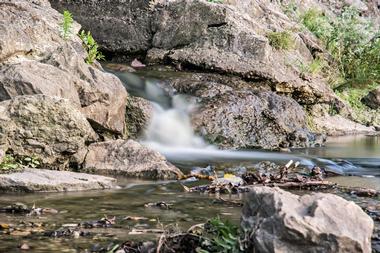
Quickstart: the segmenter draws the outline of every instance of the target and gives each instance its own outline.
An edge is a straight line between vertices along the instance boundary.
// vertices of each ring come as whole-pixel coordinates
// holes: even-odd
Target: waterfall
[[[122,72],[117,72],[107,69],[119,77],[130,94],[142,97],[150,101],[153,105],[154,110],[152,119],[147,128],[141,143],[163,154],[168,160],[177,164],[189,165],[200,164],[211,164],[221,162],[233,162],[242,161],[246,162],[273,161],[286,163],[290,160],[299,161],[301,165],[311,168],[316,165],[322,166],[333,172],[340,174],[344,174],[344,166],[339,165],[333,161],[304,155],[297,155],[290,153],[248,150],[250,151],[221,150],[214,146],[207,143],[199,136],[195,134],[191,124],[190,114],[196,107],[195,100],[190,97],[184,95],[178,94],[165,88],[159,80],[146,78],[142,78],[132,73]]]

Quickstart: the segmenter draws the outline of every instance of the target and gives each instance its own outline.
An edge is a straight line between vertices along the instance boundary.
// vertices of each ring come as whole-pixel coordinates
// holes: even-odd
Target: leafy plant
[[[242,252],[240,248],[239,237],[239,232],[238,227],[232,224],[228,221],[223,221],[219,218],[214,218],[209,221],[205,226],[206,231],[210,234],[212,238],[211,241],[213,245],[211,252],[233,253],[237,253]],[[197,253],[206,253],[211,251],[201,249],[197,249]]]
[[[267,37],[271,46],[277,49],[289,50],[290,49],[294,47],[295,42],[290,32],[286,31],[281,31],[283,32],[271,32],[267,34]]]
[[[74,20],[73,21],[72,15],[69,11],[65,10],[63,13],[63,21],[61,24],[61,36],[66,40],[70,37],[72,33],[72,29]]]
[[[87,56],[85,60],[87,64],[93,64],[95,60],[104,60],[105,58],[103,54],[99,51],[98,46],[98,45],[92,36],[90,31],[86,32],[82,30],[79,36],[81,39],[86,50],[88,55]]]
[[[22,157],[20,156],[15,156],[11,154],[6,154],[3,160],[0,164],[0,172],[7,172],[20,169],[24,167],[38,168],[41,164],[38,158],[34,156],[31,157],[27,156]]]
[[[0,164],[0,171],[7,172],[7,171],[16,170],[20,168],[20,164],[18,163],[17,162],[14,157],[8,154],[7,153],[3,159],[3,160]]]
[[[33,156],[31,157],[24,157],[18,160],[18,162],[19,164],[27,167],[36,168],[40,166],[41,165],[39,159],[37,157]]]

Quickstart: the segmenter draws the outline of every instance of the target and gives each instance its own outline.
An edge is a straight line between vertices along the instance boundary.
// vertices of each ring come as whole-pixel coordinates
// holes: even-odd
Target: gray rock
[[[205,0],[183,0],[171,1],[167,0],[143,1],[114,1],[112,5],[100,0],[81,1],[51,0],[53,7],[61,11],[68,9],[73,12],[75,17],[88,29],[92,31],[103,47],[116,54],[124,53],[133,55],[137,52],[147,54],[147,61],[155,63],[171,63],[219,72],[234,74],[252,80],[267,80],[274,90],[283,93],[290,93],[297,101],[307,104],[319,102],[326,102],[339,101],[331,89],[318,77],[309,77],[305,79],[298,66],[301,62],[306,65],[311,62],[313,57],[307,46],[315,44],[312,35],[306,44],[303,38],[310,34],[302,36],[297,33],[293,33],[295,44],[294,49],[288,51],[276,50],[270,46],[266,37],[268,33],[273,31],[294,30],[298,25],[292,21],[282,12],[281,5],[268,0],[259,1],[255,0],[225,1],[226,5],[211,3]]]
[[[87,190],[106,189],[113,188],[116,182],[113,178],[95,175],[91,175],[83,173],[77,173],[66,171],[58,171],[39,169],[26,168],[25,171],[8,174],[0,174],[0,191],[13,192],[59,192],[80,191]]]
[[[14,0],[8,1],[0,0],[0,15],[4,18],[0,19],[0,34],[5,35],[0,37],[0,61],[2,65],[0,69],[0,101],[6,100],[19,95],[25,95],[42,94],[67,98],[86,115],[93,125],[100,129],[110,131],[116,134],[122,134],[125,127],[125,109],[127,93],[119,79],[110,74],[104,72],[98,62],[92,65],[86,64],[84,60],[88,55],[83,48],[81,39],[76,35],[80,28],[79,24],[74,23],[70,39],[64,40],[60,33],[63,16],[49,6],[48,1],[28,1]]]
[[[275,252],[310,253],[331,253],[356,252],[371,253],[371,238],[374,224],[372,219],[358,206],[354,203],[332,194],[316,193],[309,195],[298,196],[282,190],[278,188],[260,187],[253,187],[246,200],[241,220],[241,226],[245,235],[245,239],[249,249],[245,252],[250,252],[271,253]]]
[[[67,9],[71,11],[78,22],[82,25],[84,29],[92,31],[96,40],[108,51],[119,54],[124,53],[139,53],[148,50],[151,44],[152,33],[150,25],[151,0],[113,0],[111,5],[109,1],[97,0],[83,0],[77,1],[55,0],[50,0],[51,5],[62,12]]]
[[[224,148],[264,148],[269,149],[289,147],[303,147],[315,145],[315,136],[307,130],[305,113],[300,105],[291,98],[278,95],[270,91],[270,87],[266,86],[264,83],[256,88],[255,83],[245,82],[235,77],[224,77],[219,75],[207,74],[189,74],[186,76],[173,78],[168,81],[171,86],[175,88],[178,92],[197,97],[199,100],[199,106],[192,114],[192,123],[196,130],[210,142]]]
[[[128,100],[126,114],[126,120],[127,134],[129,138],[136,139],[143,136],[144,131],[151,120],[153,115],[153,107],[151,103],[143,98],[138,97],[134,97],[130,96]]]
[[[59,169],[66,168],[70,162],[81,164],[84,158],[86,143],[95,141],[97,136],[86,119],[80,111],[75,108],[69,100],[56,97],[50,97],[43,95],[34,95],[32,96],[18,96],[11,100],[0,102],[0,146],[5,147],[5,150],[11,150],[15,155],[22,156],[35,157],[41,160],[42,166],[46,166]]]
[[[333,116],[327,116],[317,117],[313,119],[314,124],[317,129],[321,132],[325,133],[326,135],[333,136],[347,135],[358,134],[370,134],[375,132],[374,127],[368,127],[345,118],[339,115]]]
[[[104,142],[91,144],[82,168],[86,171],[91,171],[96,173],[105,174],[121,175],[149,179],[177,179],[183,174],[180,170],[170,163],[160,154],[132,140],[113,140]]]
[[[363,103],[372,109],[376,110],[379,109],[380,109],[380,87],[369,92],[369,94],[365,96],[362,100]]]

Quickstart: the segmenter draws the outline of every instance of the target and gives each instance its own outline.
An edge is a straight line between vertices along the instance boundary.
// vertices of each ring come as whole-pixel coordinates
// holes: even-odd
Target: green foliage
[[[223,3],[223,0],[207,0],[208,2],[215,3]]]
[[[70,37],[72,33],[73,21],[72,15],[69,11],[65,10],[63,13],[63,21],[61,24],[61,36],[66,40]]]
[[[0,164],[0,173],[2,172],[6,172],[19,169],[20,168],[20,164],[18,163],[17,162],[14,157],[8,154],[3,158],[3,160]]]
[[[271,32],[267,34],[267,37],[271,46],[277,49],[289,50],[290,49],[294,47],[295,42],[290,32],[286,31],[281,31],[283,32]]]
[[[300,61],[297,62],[297,65],[301,74],[305,75],[308,74],[313,76],[318,74],[326,67],[327,63],[322,59],[318,57],[314,59],[313,60],[313,61],[308,64],[306,64]]]
[[[379,37],[380,33],[374,29],[372,22],[369,21],[359,16],[359,12],[352,8],[347,8],[338,19],[334,23],[334,28],[327,42],[327,47],[338,64],[341,75],[346,81],[344,85],[349,86],[354,83],[361,83],[368,85],[380,80],[380,70],[379,66],[380,62],[380,44]]]
[[[209,221],[205,226],[206,230],[212,238],[211,241],[212,245],[211,250],[197,249],[198,253],[216,252],[225,253],[237,253],[242,252],[240,248],[239,237],[239,232],[238,227],[232,224],[228,221],[223,221],[219,218],[214,218]]]
[[[27,157],[29,156],[21,157],[15,156],[11,154],[6,154],[3,160],[0,164],[0,173],[3,172],[10,172],[16,170],[18,170],[24,167],[28,167],[35,168],[40,167],[40,163],[39,159],[33,156],[34,157]]]
[[[311,9],[302,15],[301,19],[304,25],[319,38],[324,42],[326,47],[333,57],[337,64],[338,70],[344,82],[339,85],[344,85],[349,86],[354,83],[362,83],[369,85],[380,80],[380,32],[375,30],[371,21],[360,17],[359,12],[355,9],[351,7],[345,9],[339,17],[333,22],[321,12]]]
[[[85,58],[86,63],[91,64],[93,64],[95,60],[104,60],[105,58],[103,54],[99,51],[98,46],[98,45],[92,36],[89,30],[86,34],[86,32],[82,30],[79,36],[81,39],[86,50],[88,55],[86,59]]]
[[[331,35],[333,28],[328,17],[326,16],[321,12],[317,10],[313,9],[310,9],[307,11],[300,17],[301,21],[305,27],[313,33],[320,39],[324,41],[328,40],[328,39]]]
[[[345,89],[340,91],[336,91],[337,95],[348,102],[351,106],[352,108],[357,110],[358,111],[366,109],[365,105],[361,103],[362,98],[368,94],[371,90],[375,89],[380,85],[373,83],[372,84],[364,88],[357,88]]]

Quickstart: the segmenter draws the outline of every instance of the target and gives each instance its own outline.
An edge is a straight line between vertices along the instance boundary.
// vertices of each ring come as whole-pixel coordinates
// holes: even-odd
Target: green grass
[[[333,30],[330,19],[321,12],[317,10],[313,9],[309,9],[309,10],[302,14],[300,17],[302,24],[318,38],[324,41],[328,40],[329,36],[330,37]]]
[[[280,32],[271,32],[267,34],[267,37],[269,41],[269,44],[276,49],[281,50],[279,49],[285,50],[289,50],[293,48],[295,43],[295,41],[291,33],[287,31],[284,31]]]
[[[322,12],[311,9],[300,15],[300,20],[305,27],[320,39],[332,57],[334,64],[329,67],[329,83],[334,90],[341,98],[345,100],[356,110],[363,110],[366,108],[361,102],[361,98],[366,95],[373,86],[380,83],[380,32],[378,28],[375,28],[371,20],[361,17],[358,11],[351,7],[347,7],[336,19],[331,19]],[[304,68],[311,72],[320,72],[320,63],[316,62]]]

